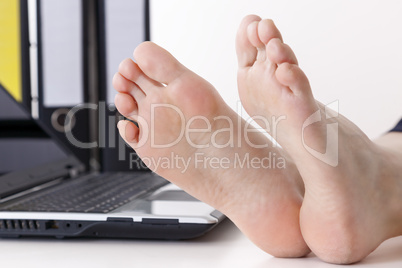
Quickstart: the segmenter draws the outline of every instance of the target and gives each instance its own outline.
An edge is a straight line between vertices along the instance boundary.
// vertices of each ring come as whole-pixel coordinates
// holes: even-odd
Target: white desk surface
[[[91,239],[72,239],[62,240],[47,238],[0,239],[0,267],[55,267],[59,268],[66,267],[72,268],[89,267],[202,267],[294,267],[299,268],[334,267],[336,266],[321,262],[312,254],[305,258],[297,259],[282,259],[274,258],[260,250],[244,237],[232,222],[227,220],[203,237],[188,241],[166,241]],[[402,267],[402,236],[387,241],[362,262],[352,266],[354,267],[379,267],[383,268]]]

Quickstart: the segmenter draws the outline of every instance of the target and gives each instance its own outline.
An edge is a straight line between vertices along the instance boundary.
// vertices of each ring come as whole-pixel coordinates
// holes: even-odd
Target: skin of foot
[[[300,215],[300,223],[303,237],[310,248],[318,257],[327,262],[341,264],[353,263],[362,260],[385,240],[402,234],[402,204],[401,199],[402,193],[401,176],[402,150],[397,151],[388,143],[389,137],[379,143],[373,142],[356,126],[346,118],[329,109],[314,99],[307,77],[300,68],[294,53],[288,45],[284,43],[281,34],[271,20],[262,20],[256,16],[252,15],[245,18],[238,32],[236,43],[239,64],[238,79],[239,93],[243,105],[250,116],[261,116],[271,120],[280,116],[287,117],[277,125],[275,138],[294,160],[305,184],[305,193]]]
[[[255,244],[268,253],[278,257],[301,257],[310,252],[301,234],[299,220],[299,215],[304,188],[301,178],[292,160],[279,148],[275,148],[265,136],[251,127],[228,106],[224,102],[213,86],[178,62],[170,53],[151,42],[144,42],[134,50],[134,61],[127,59],[122,62],[113,80],[113,84],[118,93],[115,100],[116,107],[124,116],[138,123],[138,127],[130,121],[125,120],[118,122],[119,133],[144,161],[150,169],[177,185],[190,194],[221,211],[231,219]],[[235,158],[244,159],[247,155],[251,158],[262,159],[268,156],[285,159],[286,168],[272,168],[234,165]],[[165,159],[173,154],[189,162],[187,169],[180,165],[164,167],[156,164],[159,159]],[[225,165],[211,164],[208,159],[224,159]],[[268,145],[263,148],[257,148],[253,145]],[[246,136],[243,129],[251,129]],[[193,130],[182,132],[184,127]]]

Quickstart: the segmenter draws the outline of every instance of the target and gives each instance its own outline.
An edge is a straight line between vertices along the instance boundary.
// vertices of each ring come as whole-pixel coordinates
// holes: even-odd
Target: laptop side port
[[[56,221],[38,220],[26,220],[4,219],[0,219],[0,231],[38,231],[52,229],[58,229],[59,227]]]

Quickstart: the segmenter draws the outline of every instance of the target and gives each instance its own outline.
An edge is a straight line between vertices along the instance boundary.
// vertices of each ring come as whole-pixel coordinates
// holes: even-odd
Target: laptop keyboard
[[[100,213],[107,213],[135,199],[145,193],[158,188],[169,183],[161,177],[152,176],[148,173],[106,173],[101,175],[96,174],[66,182],[58,186],[38,192],[20,201],[4,207],[0,207],[1,211],[25,211],[58,212],[77,212]]]

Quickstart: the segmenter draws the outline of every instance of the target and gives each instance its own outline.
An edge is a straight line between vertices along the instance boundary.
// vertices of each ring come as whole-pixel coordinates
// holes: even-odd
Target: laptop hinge
[[[64,180],[64,178],[61,178],[42,184],[24,191],[8,196],[4,198],[0,198],[0,204],[13,200],[38,191],[54,186],[58,184]]]
[[[84,171],[84,167],[73,157],[68,157],[68,158],[56,161],[24,170],[21,170],[9,173],[0,177],[0,199],[10,196],[37,186],[42,185],[57,179],[62,178],[71,178],[75,177]]]
[[[74,178],[77,177],[80,173],[80,169],[75,167],[74,168],[70,168],[69,171],[69,176],[70,178]]]

